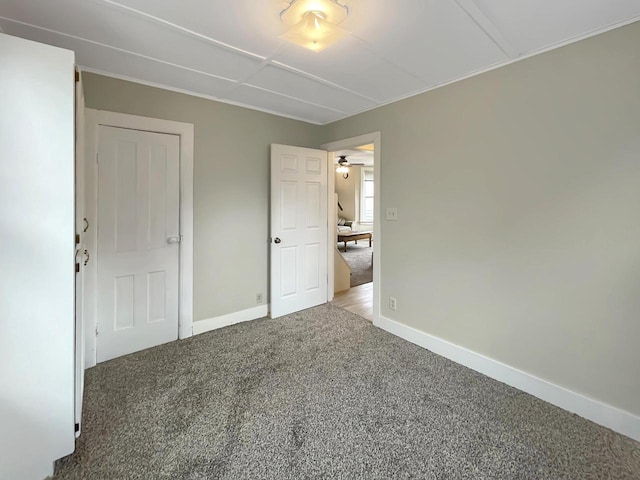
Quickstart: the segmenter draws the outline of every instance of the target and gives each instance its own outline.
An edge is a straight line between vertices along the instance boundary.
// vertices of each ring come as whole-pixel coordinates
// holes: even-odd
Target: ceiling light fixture
[[[347,160],[347,155],[338,155],[338,166],[336,170],[337,173],[342,173],[345,180],[349,177],[349,168],[352,166],[364,166],[364,163],[352,163]]]
[[[347,6],[339,4],[337,0],[292,0],[288,7],[280,13],[283,23],[290,27],[288,31],[279,37],[314,51],[321,51],[331,44],[347,35],[347,31],[337,26],[348,16],[349,10]]]
[[[349,168],[346,166],[341,166],[343,165],[336,167],[336,172],[339,173],[343,174],[343,178],[347,179],[349,175]]]

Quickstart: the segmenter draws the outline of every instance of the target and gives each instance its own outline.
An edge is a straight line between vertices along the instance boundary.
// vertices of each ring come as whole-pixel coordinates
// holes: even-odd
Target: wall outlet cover
[[[392,310],[396,310],[397,308],[397,301],[396,297],[389,297],[389,308]]]

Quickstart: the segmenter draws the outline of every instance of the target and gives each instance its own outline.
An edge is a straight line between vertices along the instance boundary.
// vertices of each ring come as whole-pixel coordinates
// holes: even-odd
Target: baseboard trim
[[[193,322],[193,336],[235,324],[260,318],[267,316],[269,311],[269,305],[259,305],[259,306],[244,310],[220,316]]]
[[[381,316],[373,323],[378,327],[390,333],[494,379],[525,392],[550,403],[638,441],[640,441],[640,417],[630,413],[542,379],[513,367],[440,338],[426,333],[393,320]]]

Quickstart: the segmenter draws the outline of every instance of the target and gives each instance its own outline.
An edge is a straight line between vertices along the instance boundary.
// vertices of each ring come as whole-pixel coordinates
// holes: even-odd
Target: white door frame
[[[179,325],[178,338],[183,339],[192,336],[193,324],[193,175],[194,125],[186,123],[91,109],[86,109],[85,178],[85,214],[90,226],[85,235],[85,243],[90,256],[86,269],[84,312],[85,338],[85,368],[96,366],[97,292],[97,241],[96,228],[98,224],[97,197],[97,163],[99,126],[106,126],[176,135],[180,136],[180,232],[182,236],[179,258]]]
[[[373,325],[378,324],[380,317],[380,277],[381,267],[380,256],[382,242],[381,229],[381,221],[382,217],[380,209],[381,190],[380,186],[381,170],[381,132],[373,132],[324,144],[320,147],[329,152],[328,160],[329,164],[328,173],[328,270],[328,300],[333,301],[335,276],[334,265],[334,251],[336,247],[336,229],[335,220],[336,216],[334,196],[335,184],[334,152],[339,150],[348,149],[368,144],[374,143],[374,183],[375,187],[374,208],[374,223],[373,236],[375,243],[373,265]]]

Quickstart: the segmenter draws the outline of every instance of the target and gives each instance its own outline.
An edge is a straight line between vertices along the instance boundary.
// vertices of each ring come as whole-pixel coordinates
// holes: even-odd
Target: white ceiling
[[[334,152],[334,164],[338,165],[338,161],[341,155],[346,156],[347,161],[351,164],[358,164],[362,163],[364,167],[365,166],[374,166],[374,152],[365,150],[357,150],[347,149]]]
[[[281,0],[0,0],[0,28],[6,33],[74,50],[79,65],[84,69],[240,105],[318,124],[325,124],[559,46],[640,19],[640,0],[405,0],[398,2],[383,0],[343,0],[350,8],[350,16],[340,25],[352,35],[317,54],[277,38],[286,30],[278,15],[287,4]]]

